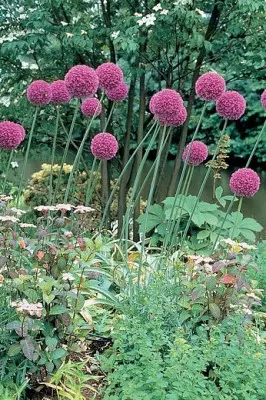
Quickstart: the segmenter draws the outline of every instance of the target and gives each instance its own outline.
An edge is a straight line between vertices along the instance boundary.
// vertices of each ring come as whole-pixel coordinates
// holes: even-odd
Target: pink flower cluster
[[[187,145],[184,150],[182,156],[182,160],[186,163],[191,166],[197,166],[199,165],[207,159],[208,155],[208,148],[203,142],[195,140]]]
[[[51,98],[51,102],[57,104],[62,104],[67,103],[70,101],[71,97],[68,91],[64,80],[57,80],[53,82],[52,82],[51,86],[52,94]]]
[[[176,126],[182,125],[186,121],[187,113],[183,103],[183,99],[179,93],[172,89],[163,89],[152,96],[149,105],[150,110],[154,115],[157,120],[163,125]]]
[[[91,117],[100,115],[102,111],[102,106],[100,102],[97,98],[88,98],[84,100],[81,105],[81,110],[84,116],[87,117]]]
[[[112,134],[105,132],[97,134],[92,140],[91,145],[91,151],[94,157],[101,160],[109,160],[113,158],[114,158],[117,153],[118,149],[118,143],[116,139]]]
[[[219,98],[216,103],[216,109],[218,113],[221,117],[226,118],[230,120],[236,120],[240,119],[245,112],[246,106],[246,102],[244,98],[241,94],[236,91],[225,91]]]
[[[115,88],[120,85],[123,81],[123,73],[120,67],[115,64],[111,62],[101,64],[96,70],[96,73],[98,77],[99,81],[99,87],[105,90],[110,90]]]
[[[84,98],[93,96],[96,92],[98,88],[99,84],[99,80],[97,75],[93,68],[89,67],[86,65],[76,65],[70,69],[67,73],[65,77],[65,83],[67,88],[69,92],[72,97],[80,98]]]
[[[264,90],[261,96],[261,103],[263,108],[266,108],[266,90]]]
[[[241,168],[232,174],[230,180],[229,185],[232,192],[236,195],[242,197],[252,197],[256,194],[259,189],[260,185],[260,178],[258,174],[253,170],[249,168]]]
[[[29,102],[36,106],[39,106],[48,104],[51,100],[52,96],[52,92],[51,85],[48,83],[42,80],[36,80],[30,84],[27,90],[27,97]]]
[[[203,100],[208,101],[215,101],[219,99],[223,92],[225,92],[226,86],[226,84],[224,78],[217,73],[215,72],[208,72],[199,77],[199,78],[196,83],[196,87],[195,87],[197,95]]]
[[[108,98],[112,101],[116,101],[119,102],[125,100],[128,94],[128,87],[126,83],[125,82],[121,82],[117,87],[107,90],[106,89],[106,94]]]
[[[13,122],[7,121],[2,121],[4,122],[0,122],[0,148],[11,150],[16,149],[24,139],[25,137],[25,130],[23,126],[19,124]]]

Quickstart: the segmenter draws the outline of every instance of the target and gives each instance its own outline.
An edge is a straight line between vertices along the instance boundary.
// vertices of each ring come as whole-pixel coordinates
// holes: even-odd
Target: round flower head
[[[49,103],[51,99],[52,95],[51,85],[48,83],[42,80],[37,80],[33,82],[32,82],[27,89],[27,98],[29,102],[36,106],[45,105]]]
[[[195,88],[197,94],[202,100],[209,101],[215,101],[224,93],[226,88],[226,84],[224,78],[215,72],[207,72],[198,78]]]
[[[100,102],[97,98],[88,98],[84,100],[81,105],[81,110],[84,116],[89,117],[91,117],[100,115],[102,110],[102,106]]]
[[[236,120],[240,119],[243,114],[244,114],[246,106],[246,102],[243,96],[239,93],[235,91],[227,91],[220,96],[216,103],[216,109],[219,115],[230,120]]]
[[[183,106],[183,102],[182,98],[179,93],[172,89],[164,89],[157,93],[151,98],[149,107],[151,111],[155,116],[164,120],[168,118],[173,119],[179,109]]]
[[[57,80],[53,82],[52,81],[51,87],[52,93],[51,102],[58,104],[61,104],[68,103],[71,98],[71,97],[68,91],[64,80]]]
[[[203,142],[197,141],[192,141],[194,142],[188,144],[185,148],[182,155],[182,160],[189,165],[193,166],[197,166],[206,160],[208,156],[208,148]]]
[[[261,96],[261,103],[263,108],[266,108],[266,90],[264,90]]]
[[[161,125],[174,126],[179,126],[183,124],[186,120],[187,116],[187,112],[184,106],[180,106],[176,111],[175,114],[169,115],[170,116],[167,115],[159,116],[158,119]]]
[[[0,122],[0,148],[2,148],[10,150],[16,149],[24,139],[25,137],[25,131],[23,127],[19,124],[17,124],[13,122],[7,121],[3,121],[5,122]]]
[[[92,68],[85,65],[78,65],[71,68],[67,73],[65,77],[65,83],[68,91],[72,97],[81,98],[89,97],[94,95],[98,88],[99,82],[98,77],[96,73]]]
[[[112,101],[124,101],[128,94],[128,87],[126,83],[122,82],[116,87],[112,89],[107,90],[106,93],[107,97]]]
[[[121,84],[123,80],[123,73],[120,67],[110,61],[99,66],[96,70],[99,80],[99,87],[105,89],[105,90],[109,90],[113,89]]]
[[[241,168],[232,174],[230,180],[229,185],[231,190],[235,195],[243,197],[252,197],[256,194],[259,189],[260,185],[260,178],[258,174],[253,170],[249,168]]]
[[[116,139],[112,134],[105,132],[97,134],[92,140],[91,145],[91,151],[95,158],[102,160],[109,160],[113,158],[116,154],[118,150],[118,143]]]

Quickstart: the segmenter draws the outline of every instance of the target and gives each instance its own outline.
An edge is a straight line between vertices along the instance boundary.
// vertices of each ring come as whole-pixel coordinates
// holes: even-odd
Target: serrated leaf
[[[216,303],[210,303],[209,305],[209,309],[212,315],[215,319],[219,319],[221,315],[221,311],[219,307]]]

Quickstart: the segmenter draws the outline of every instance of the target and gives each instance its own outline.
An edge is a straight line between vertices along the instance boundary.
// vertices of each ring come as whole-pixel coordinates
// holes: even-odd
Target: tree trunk
[[[200,70],[205,57],[206,51],[205,44],[200,50],[192,76],[191,89],[188,101],[187,114],[187,119],[183,127],[181,137],[179,144],[179,150],[176,157],[172,177],[168,191],[168,196],[173,196],[175,193],[180,169],[182,160],[182,154],[186,141],[188,132],[188,128],[193,105],[195,98],[195,84],[199,76]],[[205,41],[210,41],[212,37],[217,29],[219,21],[221,15],[225,0],[214,0],[214,4],[211,16],[206,32],[205,37]]]

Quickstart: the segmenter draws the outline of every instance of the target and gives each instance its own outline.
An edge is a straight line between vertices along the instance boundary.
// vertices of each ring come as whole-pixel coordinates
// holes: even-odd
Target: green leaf
[[[202,240],[203,240],[209,237],[210,233],[211,232],[207,230],[204,230],[200,231],[197,235],[197,239]]]
[[[66,356],[67,355],[67,351],[66,350],[62,348],[59,348],[55,350],[51,355],[53,360],[55,360],[60,359]]]
[[[215,319],[219,319],[221,315],[221,311],[219,307],[216,303],[210,303],[209,305],[209,309],[211,313]]]
[[[34,359],[34,355],[36,344],[36,342],[30,337],[28,336],[24,338],[26,339],[21,340],[20,342],[23,354],[28,360],[33,361]]]
[[[46,344],[49,349],[50,350],[54,350],[56,347],[58,343],[58,342],[57,338],[53,337],[47,336],[45,339]]]
[[[251,218],[245,218],[241,223],[240,228],[247,229],[257,232],[259,232],[263,229],[262,225],[259,224],[255,219]]]
[[[21,329],[21,325],[22,325],[21,321],[13,321],[11,322],[6,325],[6,329],[11,330],[16,330]]]
[[[9,347],[7,355],[11,357],[18,355],[21,352],[22,348],[21,349],[21,344],[17,343],[13,344]]]
[[[215,193],[216,198],[218,201],[221,197],[223,192],[223,188],[220,186],[216,188]]]
[[[241,233],[244,237],[245,238],[251,241],[255,241],[256,240],[256,236],[253,231],[252,231],[248,229],[241,229]]]
[[[53,315],[63,314],[66,313],[68,311],[67,307],[66,307],[62,305],[57,305],[53,306],[50,310],[50,313],[48,314]]]
[[[217,217],[215,215],[208,213],[205,214],[205,219],[208,224],[213,226],[217,226],[219,221]]]

